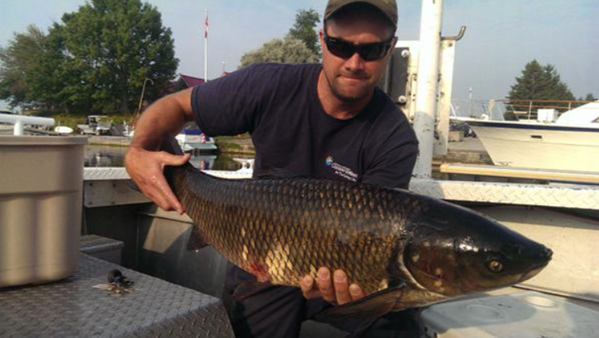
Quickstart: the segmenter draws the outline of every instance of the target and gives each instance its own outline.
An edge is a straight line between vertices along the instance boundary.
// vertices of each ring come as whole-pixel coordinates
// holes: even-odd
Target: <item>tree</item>
[[[282,39],[274,39],[264,44],[261,48],[247,53],[242,56],[239,69],[254,63],[272,62],[283,63],[311,63],[318,62],[319,58],[305,45],[303,41],[289,37]]]
[[[516,110],[527,110],[527,104],[517,100],[575,100],[574,96],[567,85],[561,81],[560,76],[554,66],[550,64],[543,66],[534,60],[526,64],[521,76],[516,78],[516,83],[512,86],[508,96],[511,104],[516,107]],[[567,107],[567,104],[557,103],[554,105]]]
[[[160,14],[155,7],[137,0],[90,0],[76,12],[64,14],[60,23],[55,23],[49,30],[48,34],[39,44],[41,52],[34,55],[36,61],[23,72],[26,86],[25,98],[42,104],[50,110],[64,109],[68,112],[97,113],[131,112],[135,110],[143,84],[146,78],[153,80],[153,85],[146,88],[145,98],[151,101],[163,93],[174,77],[178,62],[174,55],[174,43],[170,29],[163,27]],[[5,89],[10,82],[5,81],[4,70],[9,68],[3,66],[0,76],[0,95],[6,95]],[[15,42],[18,49],[19,58],[23,59],[28,49]],[[21,96],[10,95],[16,97],[22,103]]]
[[[308,48],[316,55],[320,58],[321,53],[318,35],[315,28],[320,21],[320,17],[317,11],[311,8],[307,10],[299,10],[296,15],[296,19],[294,24],[287,36],[303,41]]]
[[[596,97],[591,93],[587,94],[587,95],[584,100],[587,101],[594,101],[598,100],[597,97]]]
[[[42,57],[43,51],[43,45],[46,38],[45,34],[36,26],[30,25],[25,33],[14,34],[14,37],[5,48],[0,48],[0,99],[8,100],[11,106],[18,106],[18,105],[31,102],[32,98],[29,94],[29,84],[27,79],[31,74],[32,70]]]
[[[320,61],[320,48],[317,34],[315,28],[318,22],[320,22],[319,14],[313,9],[307,10],[299,10],[296,16],[296,20],[286,36],[282,39],[274,39],[266,43],[258,49],[249,52],[243,55],[241,59],[239,69],[254,63],[274,62],[277,63],[312,63]]]
[[[67,67],[76,74],[77,83],[70,83],[66,91],[73,93],[81,91],[80,95],[71,96],[77,104],[81,95],[93,104],[90,108],[94,111],[109,112],[129,112],[134,110],[146,78],[152,79],[153,85],[145,90],[148,99],[153,98],[169,84],[170,80],[174,78],[178,62],[174,55],[174,43],[170,29],[162,26],[161,15],[156,8],[139,0],[92,0],[73,13],[65,14],[62,19],[63,23],[61,30],[64,37],[64,52],[67,57]]]
[[[28,96],[35,102],[38,109],[38,114],[50,113],[60,111],[71,112],[76,111],[87,112],[91,111],[92,103],[87,97],[83,91],[79,90],[78,85],[82,74],[69,67],[69,58],[65,53],[65,40],[63,32],[63,27],[55,23],[49,30],[48,34],[41,45],[43,51],[37,61],[30,69],[27,76],[27,80],[29,87],[29,92]]]

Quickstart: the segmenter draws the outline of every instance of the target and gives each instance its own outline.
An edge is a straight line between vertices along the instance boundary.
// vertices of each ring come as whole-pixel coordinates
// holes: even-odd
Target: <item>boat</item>
[[[0,135],[34,135],[41,134],[45,135],[50,134],[46,128],[53,127],[56,121],[52,118],[15,114],[9,111],[0,111]]]
[[[54,128],[54,131],[59,134],[65,134],[63,135],[71,134],[73,133],[73,129],[69,127],[65,126],[58,126]]]
[[[193,156],[189,161],[193,166],[201,170],[212,170],[217,157],[217,155],[216,155],[210,154],[212,155],[205,155]]]
[[[192,127],[186,126],[176,137],[179,144],[183,151],[188,152],[217,152],[218,150],[213,138],[209,137],[196,127]]]
[[[557,117],[558,113],[552,109],[539,111],[537,120],[517,121],[497,121],[477,119],[463,119],[474,131],[481,141],[495,165],[522,168],[565,171],[599,173],[599,162],[596,158],[599,153],[599,101],[594,101],[566,112]]]
[[[231,158],[237,163],[241,164],[241,168],[236,172],[239,173],[245,173],[251,176],[252,176],[254,168],[255,159],[253,158]]]

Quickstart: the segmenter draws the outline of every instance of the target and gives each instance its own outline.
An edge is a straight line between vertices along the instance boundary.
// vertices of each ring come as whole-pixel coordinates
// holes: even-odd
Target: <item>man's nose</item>
[[[356,51],[350,58],[346,60],[345,65],[346,68],[353,71],[357,70],[361,70],[364,69],[365,62],[360,55]]]

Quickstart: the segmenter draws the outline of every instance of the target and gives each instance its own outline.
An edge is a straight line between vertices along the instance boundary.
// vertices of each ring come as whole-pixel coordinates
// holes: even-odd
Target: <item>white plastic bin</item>
[[[61,279],[72,273],[76,268],[81,221],[83,177],[83,162],[84,146],[87,142],[87,137],[15,136],[0,136],[0,287],[4,287],[35,283],[42,283]]]

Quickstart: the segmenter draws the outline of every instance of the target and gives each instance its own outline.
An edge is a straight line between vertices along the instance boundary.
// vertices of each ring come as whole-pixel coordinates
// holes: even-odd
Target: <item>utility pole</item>
[[[204,81],[207,82],[208,80],[208,28],[209,24],[208,19],[208,11],[206,8],[205,13],[205,21],[204,26],[205,30],[204,39]]]
[[[149,80],[153,86],[154,83],[151,79],[147,78],[146,77],[143,83],[142,90],[141,94],[137,111],[137,115],[139,115],[141,113],[141,109],[145,92],[146,84]]]
[[[414,126],[419,142],[419,155],[414,172],[417,178],[430,179],[432,175],[432,164],[434,144],[435,121],[437,112],[440,60],[442,16],[443,0],[422,0],[422,8],[420,34],[420,45],[417,90],[414,119]]]

